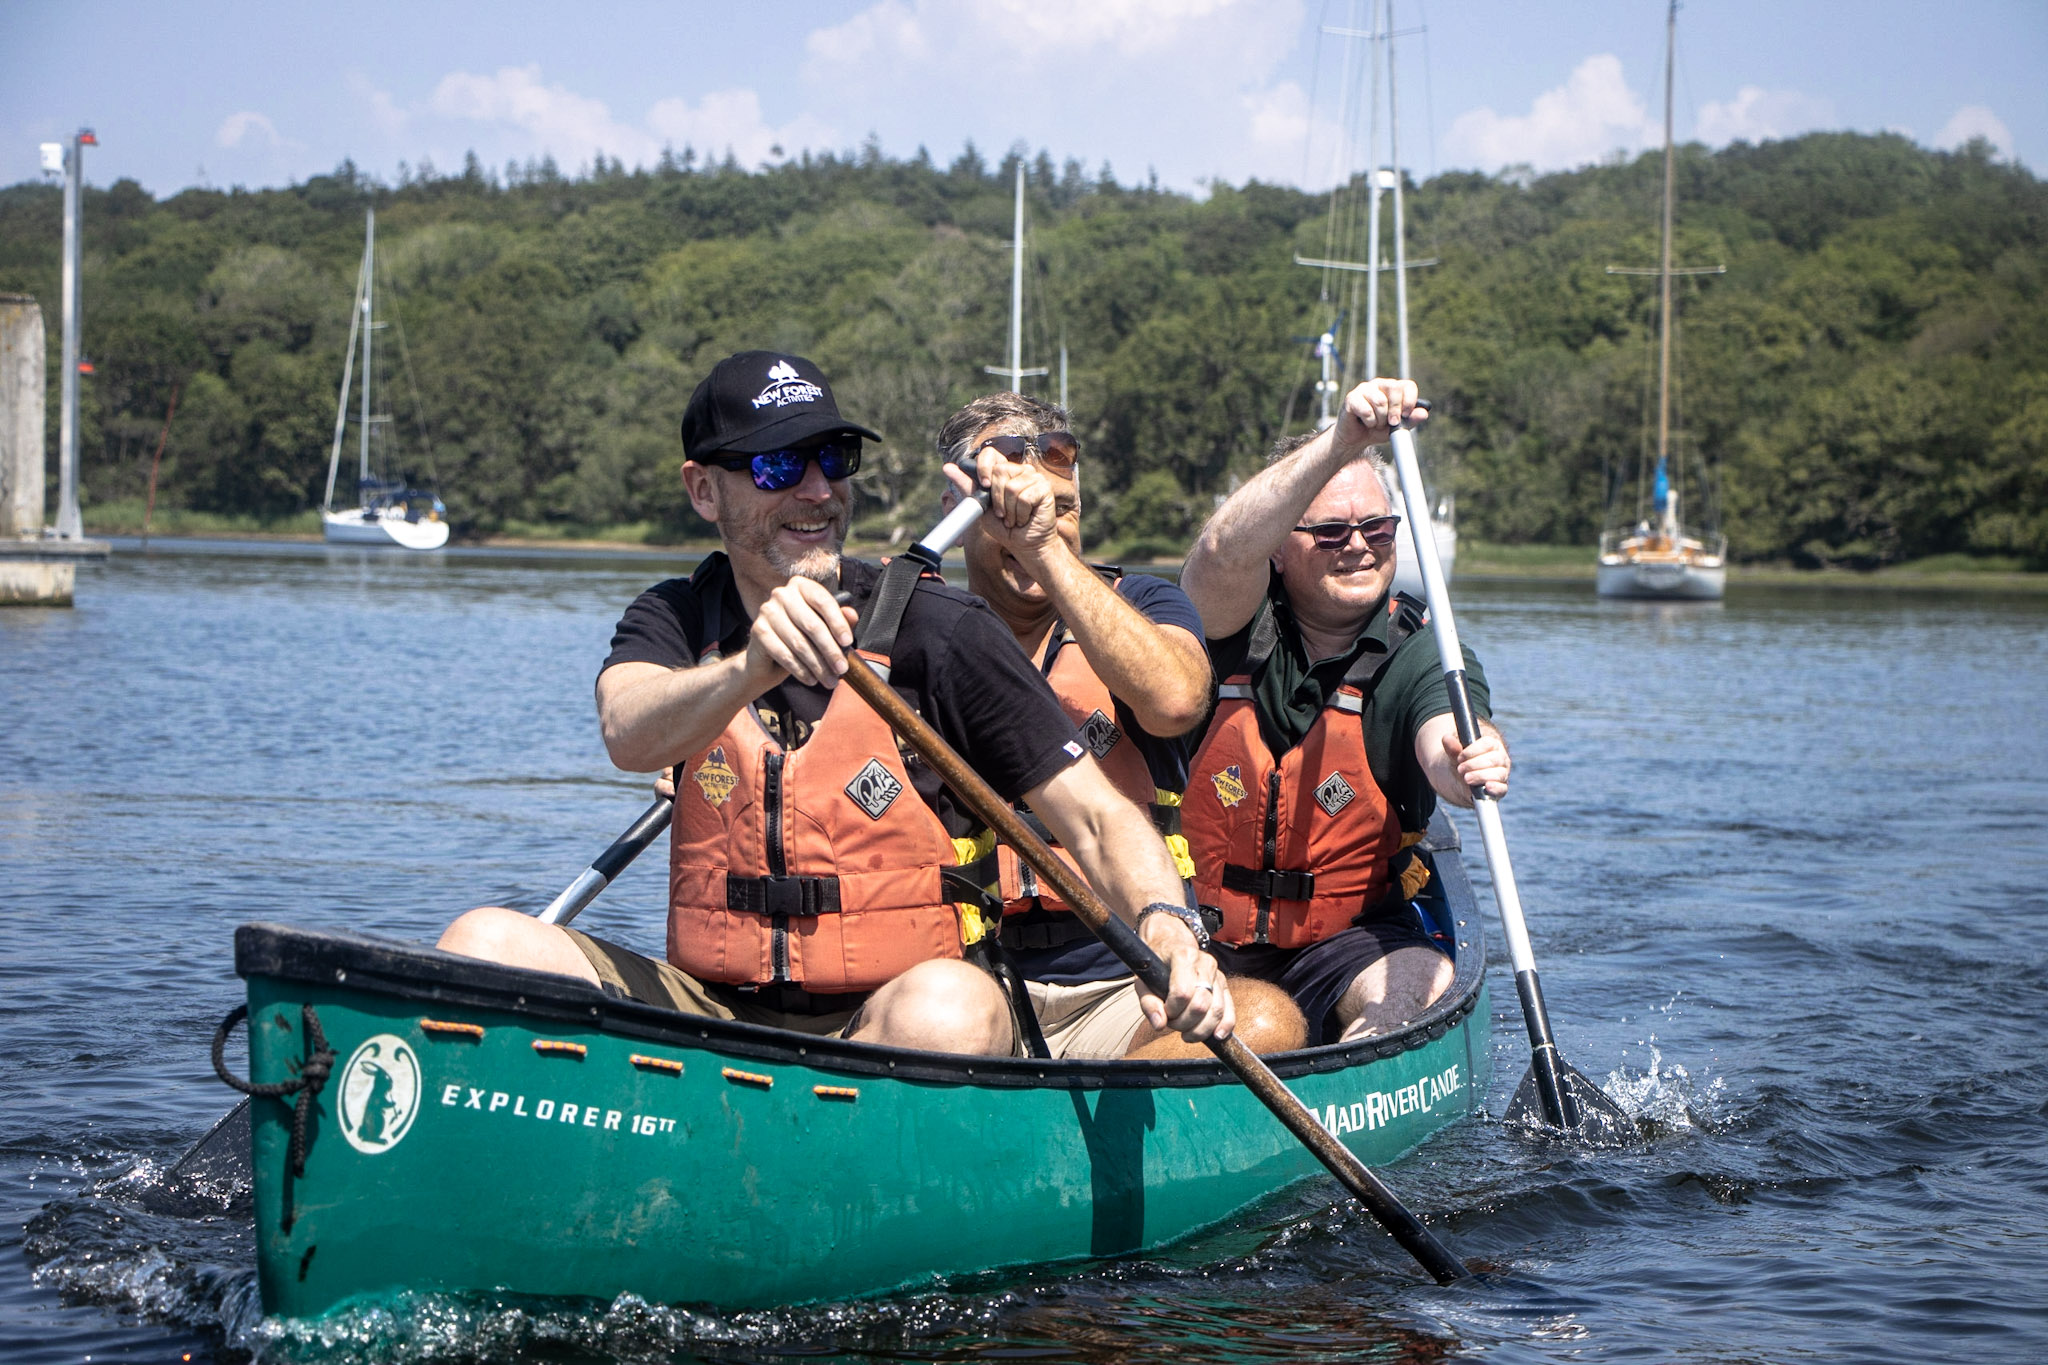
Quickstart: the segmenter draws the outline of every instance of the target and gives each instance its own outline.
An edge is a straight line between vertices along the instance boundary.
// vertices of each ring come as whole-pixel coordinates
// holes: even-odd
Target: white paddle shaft
[[[1443,669],[1456,688],[1463,690],[1464,661],[1434,535],[1429,533],[1429,507],[1410,430],[1397,427],[1391,441],[1406,511],[1414,529],[1411,542],[1418,546],[1419,567]],[[1503,931],[1516,973],[1536,970],[1496,799],[1475,789],[1474,804]]]

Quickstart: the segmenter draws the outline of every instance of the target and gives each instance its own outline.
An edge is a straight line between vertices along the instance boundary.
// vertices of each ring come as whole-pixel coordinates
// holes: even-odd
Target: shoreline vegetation
[[[1785,563],[1731,564],[1730,582],[1739,585],[1863,589],[1962,589],[2048,595],[2048,572],[2030,570],[2016,557],[1946,554],[1877,569],[1805,568]],[[641,557],[701,555],[717,548],[716,539],[670,539],[653,522],[593,527],[513,527],[497,533],[454,537],[449,548],[541,549]],[[1461,539],[1454,582],[1504,578],[1559,582],[1593,580],[1597,546],[1506,545]],[[224,540],[289,543],[322,543],[317,512],[270,519],[160,509],[151,524],[150,540]],[[1178,570],[1183,554],[1167,546],[1143,542],[1123,548],[1113,544],[1089,547],[1089,559],[1143,571]],[[142,531],[142,508],[113,504],[86,511],[86,533],[96,537],[139,538]],[[847,553],[873,559],[900,547],[880,540],[849,535]]]
[[[841,406],[883,434],[860,471],[857,539],[901,542],[936,502],[942,480],[930,437],[948,412],[990,388],[1007,321],[1014,170],[1025,172],[1028,224],[1026,363],[1066,355],[1091,530],[1105,555],[1170,559],[1275,442],[1313,425],[1318,364],[1302,339],[1359,313],[1352,286],[1293,263],[1328,256],[1328,196],[1255,180],[1186,196],[1029,152],[892,159],[870,147],[749,168],[682,149],[641,170],[607,158],[568,174],[554,164],[406,168],[392,184],[347,163],[301,184],[258,190],[189,189],[159,200],[130,179],[84,190],[85,342],[95,368],[80,386],[79,489],[88,518],[138,523],[154,479],[157,525],[174,535],[181,510],[274,526],[323,501],[366,208],[377,210],[380,312],[405,378],[387,382],[394,453],[376,472],[414,479],[443,497],[455,536],[686,542],[706,536],[677,480],[676,417],[693,383],[723,355],[758,345],[808,354],[830,374]],[[1673,307],[1684,334],[1674,438],[1714,471],[1680,489],[1691,517],[1726,531],[1732,563],[1867,571],[1934,561],[2048,570],[2048,185],[1980,140],[1944,153],[1891,134],[1816,133],[1780,141],[1678,149],[1677,259],[1727,271],[1683,280]],[[1410,280],[1417,381],[1437,406],[1422,448],[1433,496],[1454,498],[1461,535],[1515,573],[1564,546],[1561,572],[1608,527],[1643,515],[1638,466],[1654,406],[1657,291],[1605,269],[1655,260],[1661,154],[1545,174],[1447,172],[1407,187],[1410,238],[1443,264]],[[54,455],[62,194],[54,185],[0,187],[0,289],[43,301]],[[1344,323],[1346,356],[1366,348]]]

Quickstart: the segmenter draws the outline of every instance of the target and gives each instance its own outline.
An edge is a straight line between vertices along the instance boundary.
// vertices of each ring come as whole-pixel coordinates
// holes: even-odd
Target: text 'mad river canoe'
[[[236,933],[236,967],[246,980],[252,1081],[294,1081],[324,1035],[332,1069],[308,1107],[301,1175],[291,1174],[295,1096],[254,1101],[252,1147],[261,1291],[266,1313],[310,1317],[359,1297],[409,1290],[611,1299],[627,1291],[652,1301],[745,1308],[865,1295],[993,1267],[1113,1255],[1159,1247],[1211,1226],[1322,1167],[1218,1062],[1071,1062],[941,1055],[807,1037],[627,1002],[562,977],[511,969],[389,940],[248,924]],[[1269,1057],[1274,1072],[1364,1162],[1384,1166],[1480,1105],[1489,1065],[1483,937],[1452,829],[1439,814],[1426,845],[1437,871],[1423,905],[1431,925],[1457,944],[1454,985],[1414,1026],[1390,1036]]]

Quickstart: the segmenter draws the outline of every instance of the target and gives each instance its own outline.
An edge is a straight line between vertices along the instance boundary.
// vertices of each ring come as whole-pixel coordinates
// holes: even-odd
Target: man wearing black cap
[[[932,578],[896,577],[900,592],[878,591],[882,570],[841,556],[862,440],[880,437],[840,416],[822,373],[799,357],[755,351],[723,360],[694,392],[682,421],[684,483],[697,513],[718,527],[723,548],[689,576],[655,585],[627,608],[596,686],[601,727],[612,761],[628,771],[676,771],[667,961],[657,962],[581,933],[497,908],[470,911],[442,936],[444,949],[580,977],[620,993],[690,1012],[898,1046],[1006,1055],[1015,1046],[1009,1005],[993,978],[964,960],[954,895],[940,881],[975,822],[851,690],[837,685],[854,643],[886,659],[890,684],[1008,800],[1026,800],[1108,901],[1172,968],[1167,998],[1145,997],[1147,1019],[1196,1040],[1228,1035],[1234,1019],[1227,987],[1189,926],[1176,867],[1147,815],[1110,785],[1048,687],[983,603]]]

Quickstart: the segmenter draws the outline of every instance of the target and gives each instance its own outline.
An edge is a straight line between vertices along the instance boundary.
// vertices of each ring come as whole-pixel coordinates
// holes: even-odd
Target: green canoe
[[[611,1298],[628,1290],[649,1300],[740,1308],[862,1295],[988,1268],[1158,1248],[1211,1225],[1322,1168],[1219,1063],[1062,1062],[939,1055],[812,1038],[625,1002],[569,980],[367,937],[249,924],[236,931],[236,967],[247,980],[252,1081],[291,1082],[304,1068],[313,1021],[333,1054],[331,1072],[308,1107],[301,1175],[292,1175],[293,1097],[254,1101],[252,1149],[262,1302],[267,1313],[311,1317],[356,1297],[403,1289]],[[1427,1016],[1399,1035],[1269,1057],[1275,1073],[1367,1164],[1385,1165],[1479,1106],[1489,1053],[1482,935],[1450,827],[1438,821],[1429,917],[1457,942],[1455,984]]]

